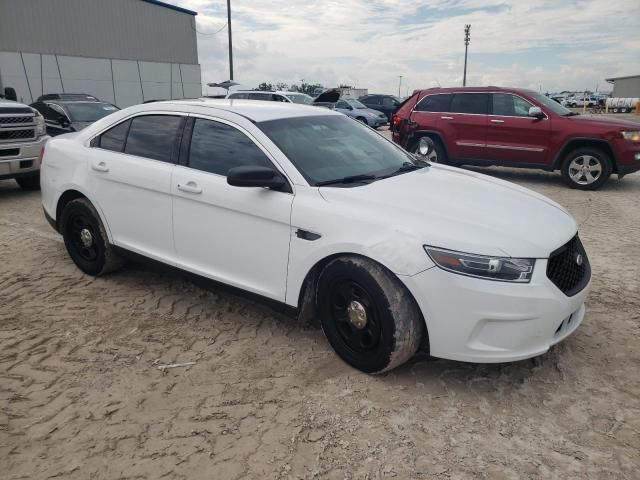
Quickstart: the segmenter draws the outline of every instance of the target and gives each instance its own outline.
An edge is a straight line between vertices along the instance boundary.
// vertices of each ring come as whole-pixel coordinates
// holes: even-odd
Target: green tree
[[[258,90],[265,91],[272,91],[273,89],[273,88],[272,84],[264,82],[258,85]]]

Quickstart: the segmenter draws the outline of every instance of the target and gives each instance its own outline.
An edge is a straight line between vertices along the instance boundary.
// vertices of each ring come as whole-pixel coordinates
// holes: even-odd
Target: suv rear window
[[[448,112],[451,101],[452,94],[431,94],[433,95],[428,95],[423,98],[414,109],[415,111],[438,112]]]
[[[488,104],[489,94],[483,93],[460,93],[458,94],[454,94],[451,104],[450,112],[455,113],[480,114],[488,114]]]

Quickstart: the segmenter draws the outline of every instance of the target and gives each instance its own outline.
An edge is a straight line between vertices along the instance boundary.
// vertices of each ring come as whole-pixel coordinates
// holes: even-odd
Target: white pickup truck
[[[23,190],[37,190],[40,186],[39,178],[41,155],[44,145],[49,138],[46,134],[45,120],[39,112],[29,106],[13,101],[0,98],[0,180],[14,178]]]

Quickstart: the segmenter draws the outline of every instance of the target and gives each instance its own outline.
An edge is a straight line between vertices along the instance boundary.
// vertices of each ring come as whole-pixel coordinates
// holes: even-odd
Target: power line
[[[198,34],[206,36],[212,36],[217,34],[227,27],[228,23],[225,23],[221,28],[214,32],[210,33],[201,32],[192,26],[192,27]]]

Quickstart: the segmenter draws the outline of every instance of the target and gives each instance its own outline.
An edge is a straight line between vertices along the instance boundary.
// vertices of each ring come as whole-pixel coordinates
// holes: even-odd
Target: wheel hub
[[[88,229],[84,228],[80,231],[80,239],[82,243],[85,248],[91,248],[93,244],[93,237],[91,233]]]
[[[350,302],[347,310],[350,323],[357,329],[362,329],[366,326],[368,321],[365,307],[359,302],[355,300]]]

